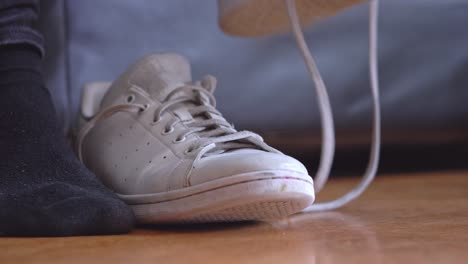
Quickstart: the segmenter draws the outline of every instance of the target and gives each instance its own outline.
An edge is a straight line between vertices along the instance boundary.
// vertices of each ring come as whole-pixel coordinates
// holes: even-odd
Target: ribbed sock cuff
[[[18,45],[8,45],[0,46],[0,84],[14,83],[19,82],[33,82],[42,83],[42,65],[41,54],[37,50],[37,49],[27,44],[20,44]]]

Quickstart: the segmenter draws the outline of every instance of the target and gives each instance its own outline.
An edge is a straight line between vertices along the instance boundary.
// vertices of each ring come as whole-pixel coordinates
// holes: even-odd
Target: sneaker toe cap
[[[191,185],[196,185],[222,178],[235,176],[252,173],[252,175],[264,172],[276,172],[275,174],[286,176],[298,175],[309,178],[307,170],[303,164],[297,160],[289,156],[278,153],[272,153],[259,150],[239,150],[223,154],[210,156],[203,158],[196,164],[189,177]]]

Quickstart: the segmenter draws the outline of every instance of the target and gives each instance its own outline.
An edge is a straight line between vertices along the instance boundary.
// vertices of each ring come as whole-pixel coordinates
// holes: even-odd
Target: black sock
[[[18,236],[59,236],[126,233],[133,227],[133,215],[130,209],[111,192],[106,189],[77,159],[66,142],[65,138],[56,120],[56,115],[49,92],[44,88],[40,72],[41,59],[39,53],[34,49],[24,45],[0,46],[0,234]]]

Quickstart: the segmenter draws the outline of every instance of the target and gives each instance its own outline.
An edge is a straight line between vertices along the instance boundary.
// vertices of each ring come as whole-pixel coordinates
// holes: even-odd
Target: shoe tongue
[[[137,86],[146,91],[154,100],[163,101],[169,93],[178,87],[192,81],[191,76],[191,69],[187,59],[180,55],[172,53],[161,53],[157,54],[147,55],[129,67],[111,86],[102,101],[101,108],[105,108],[109,106],[124,93],[128,93],[128,91],[132,85]]]

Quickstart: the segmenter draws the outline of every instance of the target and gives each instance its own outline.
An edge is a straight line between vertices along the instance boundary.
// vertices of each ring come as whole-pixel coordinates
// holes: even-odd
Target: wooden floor
[[[131,263],[304,263],[310,264],[319,263],[468,263],[468,172],[448,172],[404,175],[381,175],[368,192],[359,200],[339,211],[298,215],[284,221],[273,223],[180,227],[155,227],[148,229],[139,229],[128,235],[99,237],[49,238],[0,238],[0,264],[19,263]],[[331,182],[320,197],[331,198],[354,185],[355,180],[344,179]]]

